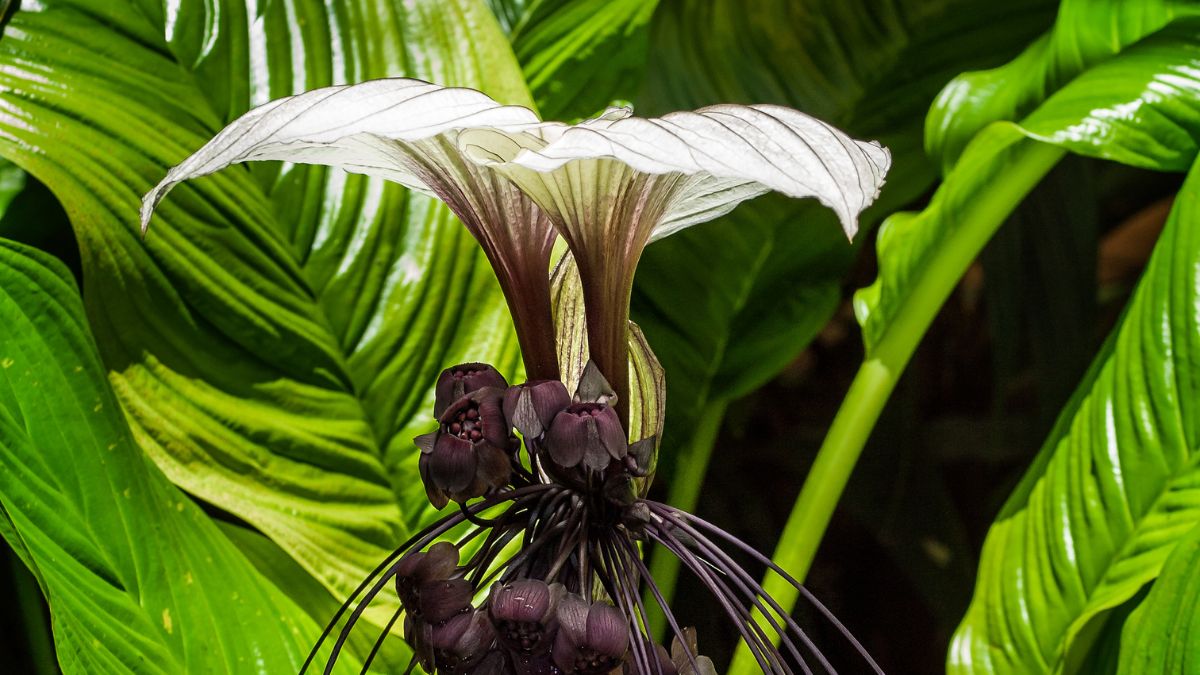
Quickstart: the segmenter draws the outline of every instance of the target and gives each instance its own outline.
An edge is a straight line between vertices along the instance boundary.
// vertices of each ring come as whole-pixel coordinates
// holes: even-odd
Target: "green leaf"
[[[1134,675],[1145,673],[1182,673],[1195,672],[1200,666],[1200,575],[1195,574],[1200,567],[1200,524],[1180,540],[1164,564],[1161,572],[1144,601],[1128,618],[1122,633],[1118,672]]]
[[[59,663],[65,673],[130,672],[296,672],[320,628],[253,568],[195,504],[167,480],[134,443],[90,337],[74,281],[58,261],[39,251],[0,240],[0,320],[6,328],[0,337],[0,530],[34,573],[50,605]]]
[[[522,15],[531,1],[529,0],[487,0],[487,3],[501,28],[507,34],[511,34],[512,30],[520,20]]]
[[[532,0],[522,3],[509,0],[491,0],[498,15],[511,22],[510,39],[535,100],[546,120],[570,120],[590,116],[616,100],[632,100],[637,94],[645,71],[650,22],[658,0]]]
[[[1200,522],[1200,499],[1195,488],[1198,480],[1197,387],[1193,375],[1200,360],[1200,318],[1197,314],[1200,261],[1200,168],[1194,168],[1183,188],[1157,248],[1118,327],[1056,424],[1039,456],[994,523],[984,545],[975,596],[951,647],[950,672],[991,673],[1061,672],[1082,658],[1108,611],[1126,601],[1157,574],[1180,536]]]
[[[442,205],[394,186],[321,168],[273,165],[238,167],[179,188],[162,204],[150,235],[142,241],[136,223],[139,198],[175,164],[251,105],[303,89],[388,75],[411,75],[448,84],[481,86],[500,101],[529,102],[509,46],[481,0],[270,3],[218,0],[110,2],[106,0],[44,0],[16,13],[0,45],[0,153],[46,183],[64,205],[79,237],[88,315],[110,377],[140,445],[179,486],[263,531],[340,600],[425,514],[411,438],[431,424],[432,385],[439,369],[452,362],[488,360],[512,376],[518,365],[510,321],[492,274],[475,243]]]
[[[1081,74],[1028,116],[1021,124],[1026,136],[1062,147],[1076,154],[1114,161],[1136,167],[1161,171],[1187,171],[1197,152],[1196,128],[1200,127],[1200,78],[1194,66],[1200,56],[1200,45],[1194,39],[1200,18],[1186,18],[1177,20],[1133,45],[1117,56]]]
[[[1007,215],[1059,158],[1063,148],[1089,156],[1119,160],[1136,166],[1166,170],[1184,169],[1196,154],[1196,137],[1200,136],[1200,76],[1191,65],[1200,54],[1194,38],[1200,19],[1180,19],[1088,71],[1051,96],[1018,125],[995,122],[976,136],[923,213],[896,213],[881,228],[877,244],[880,269],[876,282],[855,295],[855,309],[869,354],[877,352],[890,335],[907,334],[928,324],[917,317],[932,316],[975,255]],[[1105,143],[1085,139],[1090,132]]]
[[[0,160],[0,214],[6,213],[13,200],[26,188],[26,175],[22,170],[8,161]]]
[[[700,410],[711,402],[726,401],[748,393],[770,379],[813,338],[836,308],[840,295],[837,281],[853,255],[833,216],[811,205],[772,196],[741,206],[732,216],[693,228],[698,234],[683,232],[649,246],[643,255],[633,299],[633,313],[667,369],[668,411],[667,441],[670,447],[683,446]],[[786,236],[787,230],[799,231],[794,239]]]
[[[318,626],[324,627],[340,608],[343,599],[335,598],[315,579],[276,544],[262,535],[245,527],[223,521],[216,521],[218,528],[231,541],[261,575],[280,589],[286,589],[287,596],[302,607]],[[412,656],[412,650],[408,643],[399,638],[399,632],[393,632],[392,637],[382,643],[372,663],[372,671],[387,673],[404,673]],[[348,649],[360,657],[369,653],[381,632],[381,626],[360,627],[349,634]],[[324,667],[324,659],[315,660],[316,667]]]
[[[926,146],[931,156],[940,161],[944,172],[948,173],[973,137],[991,122],[1003,120],[1016,121],[1028,114],[1052,94],[1083,72],[1115,55],[1131,44],[1160,29],[1176,17],[1196,14],[1200,7],[1185,0],[1151,0],[1131,3],[1118,0],[1063,0],[1053,28],[1012,61],[995,69],[961,74],[947,85],[929,112],[925,132]],[[1102,133],[1087,134],[1083,128],[1074,130],[1081,142],[1106,144]]]

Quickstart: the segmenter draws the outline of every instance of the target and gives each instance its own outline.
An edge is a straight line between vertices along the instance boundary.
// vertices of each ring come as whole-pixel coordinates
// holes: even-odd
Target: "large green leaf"
[[[262,577],[193,502],[168,481],[135,444],[90,337],[75,282],[58,262],[40,251],[0,241],[0,385],[0,531],[34,573],[51,607],[55,643],[61,668],[68,673],[295,672],[319,629],[292,601]]]
[[[1180,536],[1200,522],[1198,456],[1196,371],[1200,364],[1200,317],[1197,313],[1200,263],[1200,170],[1193,169],[1141,282],[1119,326],[1062,415],[1033,466],[994,523],[985,542],[974,601],[954,639],[949,661],[951,672],[1025,673],[1062,671],[1081,658],[1107,612],[1127,600],[1156,575]],[[1180,27],[1175,37],[1195,36],[1195,23]]]
[[[1193,39],[1199,22],[1181,18],[1078,76],[1019,123],[996,122],[978,133],[924,212],[895,214],[881,228],[878,239],[879,275],[873,285],[856,293],[855,308],[869,353],[876,351],[889,335],[899,336],[927,325],[915,319],[918,315],[932,317],[954,284],[996,228],[1066,150],[1158,170],[1185,170],[1195,156],[1200,126],[1200,78],[1194,65],[1200,57],[1200,45]]]
[[[650,22],[658,0],[490,0],[499,18],[511,24],[510,39],[536,102],[546,119],[569,120],[591,115],[617,100],[632,100],[639,91],[645,71]]]
[[[1130,616],[1125,624],[1120,642],[1119,672],[1134,675],[1149,673],[1190,673],[1200,670],[1200,574],[1200,524],[1179,541],[1163,566],[1162,571],[1146,598]]]
[[[1063,0],[1052,30],[1029,46],[1021,55],[1005,65],[986,71],[964,73],[948,84],[930,110],[927,122],[925,142],[930,154],[941,161],[944,170],[949,171],[973,137],[991,122],[1003,120],[1018,121],[1079,74],[1120,52],[1127,46],[1156,31],[1177,16],[1196,14],[1200,7],[1189,0],[1153,0],[1134,2],[1119,0]],[[1103,143],[1104,135],[1080,133],[1082,142]]]
[[[138,236],[137,211],[140,196],[178,162],[250,105],[310,87],[401,74],[481,88],[502,101],[529,102],[510,48],[481,0],[308,2],[44,0],[16,13],[0,46],[0,153],[45,182],[67,208],[80,242],[87,311],[105,364],[139,443],[182,488],[240,517],[271,538],[340,598],[422,518],[422,496],[410,439],[429,424],[432,381],[449,361],[486,360],[511,373],[517,366],[516,344],[498,288],[475,243],[441,204],[382,183],[319,168],[270,165],[236,167],[182,187],[161,205],[148,238]]]

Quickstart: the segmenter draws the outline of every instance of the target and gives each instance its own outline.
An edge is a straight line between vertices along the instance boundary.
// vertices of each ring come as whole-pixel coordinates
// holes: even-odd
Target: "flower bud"
[[[438,624],[471,608],[473,589],[468,581],[457,576],[459,555],[458,549],[448,542],[438,542],[427,551],[413,553],[403,558],[397,566],[396,577],[397,593],[406,612],[414,619],[432,624]]]
[[[556,415],[546,433],[545,448],[555,463],[565,468],[573,468],[582,462],[587,468],[597,471],[603,471],[612,460],[621,460],[626,456],[628,449],[625,433],[614,410],[604,403],[574,403]]]
[[[511,387],[505,394],[503,402],[503,411],[506,418],[528,439],[541,437],[556,415],[571,404],[571,399],[564,385],[558,380],[535,380]]]
[[[495,638],[494,631],[484,612],[480,610],[473,612],[460,614],[433,629],[430,642],[439,675],[470,675],[491,653]]]
[[[625,618],[614,606],[603,603],[589,604],[577,595],[567,594],[559,602],[557,613],[559,627],[552,652],[553,661],[565,675],[605,675],[622,664],[627,651],[629,642],[629,627]]]
[[[439,375],[435,388],[435,400],[434,417],[440,419],[445,411],[450,405],[464,396],[486,387],[506,389],[508,384],[504,377],[491,365],[482,363],[466,363],[447,368]]]
[[[447,408],[439,419],[440,427],[438,431],[418,437],[415,441],[422,453],[419,462],[419,471],[430,501],[438,508],[443,508],[450,499],[461,503],[507,485],[512,473],[508,452],[511,429],[502,412],[502,391],[495,388],[483,388],[462,397]]]
[[[557,626],[556,613],[558,602],[566,591],[561,584],[548,585],[541,580],[527,579],[494,586],[489,601],[489,614],[501,644],[518,655],[525,656],[544,654],[550,650]]]
[[[426,673],[433,672],[433,654],[431,644],[433,626],[407,612],[406,611],[403,624],[403,634],[406,641],[413,649],[414,655]]]
[[[629,453],[625,460],[626,467],[630,474],[637,477],[646,477],[652,472],[656,458],[657,436],[651,436],[629,445]]]

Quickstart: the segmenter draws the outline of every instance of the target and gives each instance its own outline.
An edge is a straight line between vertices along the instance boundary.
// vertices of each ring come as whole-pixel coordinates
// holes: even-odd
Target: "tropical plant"
[[[836,507],[869,523],[893,506],[902,542],[888,548],[906,581],[954,632],[945,661],[950,672],[1189,672],[1195,659],[1197,505],[1195,403],[1199,235],[1196,164],[1200,133],[1200,18],[1193,2],[909,0],[830,2],[823,0],[451,0],[308,2],[293,0],[31,0],[4,3],[0,62],[0,251],[0,531],[15,557],[23,630],[10,632],[26,667],[69,672],[295,672],[341,602],[402,542],[434,520],[411,439],[429,430],[437,374],[449,365],[483,360],[521,381],[521,352],[500,285],[468,230],[438,201],[388,182],[320,167],[256,162],[182,184],[160,206],[144,239],[137,218],[140,198],[173,167],[250,108],[306,90],[396,76],[471,88],[553,119],[583,119],[625,100],[647,117],[719,103],[786,104],[889,147],[896,166],[852,247],[820,204],[766,196],[644,249],[633,290],[632,315],[665,370],[667,407],[655,490],[664,503],[702,514],[724,499],[769,524],[772,496],[720,485],[741,471],[783,492],[801,467],[807,476],[781,533],[766,528],[779,567],[837,597],[819,563],[852,564],[835,549],[813,563]],[[972,427],[1027,426],[985,448],[1008,448],[1024,478],[986,483],[1009,496],[1001,508],[983,489],[970,509],[958,509],[926,454],[912,471],[892,471],[922,429],[904,418],[930,367],[912,358],[921,343],[940,340],[980,259],[998,378],[1021,359],[1039,362],[1040,417],[972,416]],[[1110,330],[1088,308],[1122,304],[1096,292],[1094,262],[1102,207],[1116,194],[1142,205],[1166,191],[1178,192],[1149,261]],[[866,351],[835,416],[805,414],[775,379],[802,352],[821,355],[821,328],[843,326],[843,289],[862,285],[876,260],[878,277],[851,301]],[[702,644],[724,673],[760,672],[751,650],[731,650],[740,633],[712,635],[688,593],[675,593],[677,561],[651,553],[650,571],[663,595],[699,625]],[[908,664],[894,646],[909,617],[878,614],[833,597],[833,610],[887,667]],[[371,668],[403,673],[411,655],[398,639],[384,643]],[[980,553],[964,534],[963,511],[991,524]],[[379,633],[400,603],[394,596],[362,616]],[[338,662],[354,672],[375,638],[364,633]],[[787,609],[798,591],[770,574],[762,585]],[[957,437],[947,444],[973,465],[997,465]],[[945,600],[953,575],[929,561],[948,560],[965,578]],[[899,482],[920,486],[922,498],[892,499]],[[824,402],[843,396],[837,380],[816,387]],[[657,638],[669,636],[662,616],[650,617]]]

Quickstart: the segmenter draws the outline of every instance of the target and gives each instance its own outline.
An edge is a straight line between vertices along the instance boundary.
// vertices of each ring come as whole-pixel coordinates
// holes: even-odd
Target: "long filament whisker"
[[[675,636],[682,646],[694,671],[700,673],[700,667],[696,659],[696,655],[691,648],[682,629],[659,588],[652,577],[648,568],[642,560],[633,543],[627,540],[622,542],[630,553],[630,559],[633,560],[664,615]]]
[[[621,568],[617,561],[620,556],[611,541],[601,540],[596,543],[600,553],[614,577],[614,588],[617,592],[613,597],[614,602],[619,608],[624,602],[624,613],[630,619],[628,631],[631,652],[640,673],[650,675],[650,659],[646,651],[646,645],[640,638],[641,633],[638,626],[636,611],[632,598],[637,592],[630,592],[627,570]],[[654,662],[655,670],[661,675],[661,665],[655,657]]]
[[[397,559],[412,551],[421,550],[436,538],[465,521],[464,515],[460,512],[450,514],[424,529],[390,554],[356,589],[335,614],[317,641],[299,672],[303,674],[332,630],[358,595],[376,576],[380,577],[351,613],[339,634],[328,660],[324,673],[329,675],[351,631],[369,604],[395,574],[399,564]],[[468,509],[471,513],[477,513],[507,501],[517,502],[553,486],[538,484],[491,496],[471,505]],[[381,576],[381,570],[387,570]]]
[[[746,642],[763,672],[782,672],[777,659],[772,657],[773,648],[767,649],[770,644],[762,630],[757,624],[749,619],[749,613],[730,599],[729,594],[722,592],[723,587],[719,581],[713,577],[705,564],[697,559],[691,551],[670,538],[664,538],[658,530],[647,528],[647,534],[652,540],[666,548],[672,553],[713,592],[713,596],[732,620],[739,633]]]
[[[363,664],[360,675],[365,675],[368,673],[370,666],[377,654],[380,650],[385,639],[390,635],[392,628],[400,616],[403,612],[403,608],[399,607],[393,614],[374,643]]]
[[[688,519],[706,528],[716,535],[724,539],[776,573],[791,585],[832,624],[835,628],[853,647],[856,651],[869,665],[877,675],[884,675],[882,670],[862,645],[825,605],[818,600],[806,587],[767,557],[736,537],[707,521],[692,514],[685,514]],[[680,514],[684,513],[663,504],[647,501],[648,505],[670,510]]]
[[[689,536],[693,545],[700,549],[706,555],[712,557],[728,567],[733,581],[758,610],[805,672],[810,670],[786,630],[767,609],[759,599],[761,597],[799,638],[826,671],[832,673],[837,672],[808,636],[792,618],[758,583],[754,578],[750,575],[727,554],[701,534],[675,518],[671,514],[652,511]]]

